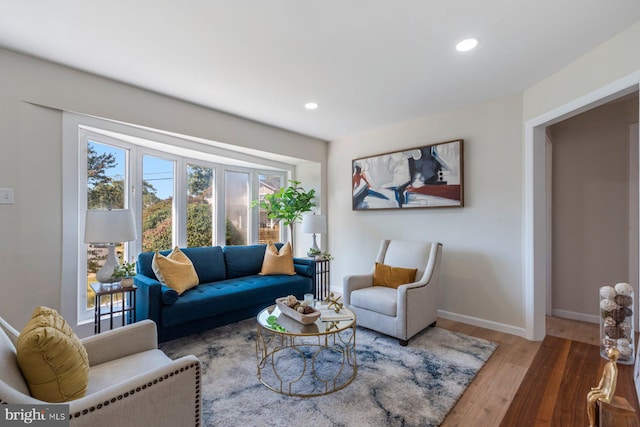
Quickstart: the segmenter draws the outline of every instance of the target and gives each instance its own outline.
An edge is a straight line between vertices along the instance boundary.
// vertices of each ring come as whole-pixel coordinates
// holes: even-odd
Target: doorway
[[[550,264],[547,257],[550,241],[548,233],[550,229],[548,206],[550,202],[546,189],[549,167],[546,161],[546,133],[547,127],[631,93],[637,92],[640,85],[640,72],[636,72],[534,119],[525,122],[524,159],[524,204],[523,227],[523,266],[525,301],[525,338],[541,342],[547,332],[545,324],[547,283],[550,276]],[[638,293],[636,291],[636,305]]]
[[[547,127],[546,160],[549,172],[547,176],[548,224],[547,258],[550,262],[547,278],[546,315],[594,323],[599,323],[599,287],[614,284],[626,281],[638,290],[638,154],[637,135],[633,141],[630,132],[631,126],[638,123],[638,91],[606,103]]]

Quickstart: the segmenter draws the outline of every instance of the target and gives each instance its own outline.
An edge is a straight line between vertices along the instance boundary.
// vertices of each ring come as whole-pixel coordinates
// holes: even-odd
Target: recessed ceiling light
[[[474,38],[471,38],[463,40],[456,45],[456,50],[462,52],[468,51],[473,49],[474,48],[478,45],[478,40]]]
[[[314,102],[309,102],[305,104],[304,107],[309,110],[314,110],[318,108],[318,104]]]

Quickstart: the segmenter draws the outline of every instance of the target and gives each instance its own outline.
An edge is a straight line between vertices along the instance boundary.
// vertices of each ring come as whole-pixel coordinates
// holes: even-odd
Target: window
[[[212,167],[208,167],[189,164],[187,166],[187,247],[208,246],[214,245],[215,239],[214,228],[214,181],[215,171]]]
[[[280,223],[273,219],[268,218],[266,210],[259,208],[259,234],[258,243],[268,243],[270,240],[275,242],[280,240]],[[258,175],[259,185],[259,200],[262,200],[266,194],[272,194],[278,192],[282,185],[283,176],[280,174],[271,174],[261,173]]]
[[[86,205],[88,210],[95,209],[106,209],[110,208],[119,209],[125,208],[126,189],[125,182],[127,178],[127,152],[123,149],[99,143],[89,139],[86,144],[87,155],[86,194]],[[86,296],[83,300],[86,309],[93,309],[95,302],[95,294],[89,285],[96,281],[95,275],[106,259],[108,250],[106,244],[86,244],[86,278],[84,292]],[[119,242],[116,246],[116,253],[121,259],[124,254],[125,248],[123,243]],[[101,304],[110,302],[107,296],[104,300]]]
[[[127,182],[128,178],[128,151],[116,146],[100,143],[88,138],[86,142],[87,161],[86,174],[86,210],[99,209],[122,209],[128,206]],[[95,302],[95,294],[89,285],[96,281],[95,275],[106,259],[108,250],[106,244],[87,244],[84,261],[86,274],[81,293],[84,297],[79,302],[82,308],[89,310],[93,309]],[[127,248],[124,242],[115,242],[117,256],[121,259],[125,259]],[[99,304],[109,304],[111,299],[105,295]],[[115,303],[120,303],[117,295]]]
[[[250,202],[249,197],[249,174],[244,172],[226,171],[225,176],[226,235],[225,242],[226,245],[246,245],[249,240],[249,229],[248,218]]]
[[[142,252],[165,250],[173,247],[174,199],[174,179],[175,161],[168,160],[148,155],[143,155],[142,166]]]
[[[77,287],[63,289],[63,301],[77,301],[77,324],[93,321],[94,294],[89,285],[96,281],[95,274],[101,267],[106,257],[106,247],[84,244],[84,219],[87,209],[131,208],[136,216],[138,240],[117,244],[117,253],[121,260],[134,261],[140,252],[170,249],[174,246],[236,245],[257,243],[269,240],[281,240],[279,226],[274,228],[272,222],[259,220],[260,212],[250,209],[251,202],[264,192],[264,185],[277,190],[291,172],[292,166],[220,149],[213,150],[205,144],[185,143],[180,138],[87,117],[65,113],[63,163],[65,206],[77,208],[78,215],[70,222],[65,218],[65,235],[74,236],[72,243],[64,238],[65,252],[76,256],[63,258],[63,283],[77,283]],[[72,307],[63,304],[63,309],[73,319]]]

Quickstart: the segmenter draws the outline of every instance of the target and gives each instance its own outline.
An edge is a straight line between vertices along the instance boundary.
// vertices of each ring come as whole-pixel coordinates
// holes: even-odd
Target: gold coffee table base
[[[285,395],[303,397],[313,397],[326,395],[342,389],[351,383],[356,376],[357,368],[355,347],[356,343],[356,329],[355,314],[352,319],[335,322],[323,322],[319,319],[315,324],[305,326],[279,313],[278,309],[274,306],[262,311],[258,316],[258,328],[256,340],[257,374],[260,381],[271,390]],[[266,318],[271,315],[278,315],[278,323],[287,329],[285,331],[277,331],[267,327]]]

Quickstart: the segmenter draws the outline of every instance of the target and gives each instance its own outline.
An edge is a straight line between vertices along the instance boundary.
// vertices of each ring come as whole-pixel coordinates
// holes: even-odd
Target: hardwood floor
[[[438,327],[497,342],[499,345],[496,351],[486,364],[447,417],[442,425],[446,427],[459,426],[481,426],[486,427],[499,426],[542,342],[531,342],[523,338],[444,319],[438,319]],[[547,318],[547,334],[595,345],[599,343],[599,328],[597,324],[554,318]]]

